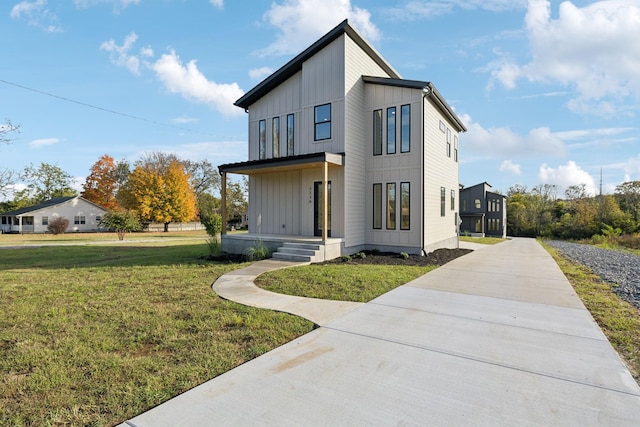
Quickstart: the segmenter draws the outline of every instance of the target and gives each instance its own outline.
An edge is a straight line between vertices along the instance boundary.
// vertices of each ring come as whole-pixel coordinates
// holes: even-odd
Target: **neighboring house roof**
[[[422,90],[427,97],[431,98],[441,111],[456,125],[458,132],[463,132],[467,130],[465,126],[435,87],[431,82],[393,78],[376,77],[368,76],[363,76],[363,82],[368,83],[407,88],[418,89]]]
[[[302,69],[302,64],[343,34],[348,34],[358,45],[362,49],[387,73],[394,78],[400,79],[401,77],[385,59],[370,45],[348,24],[348,20],[345,20],[332,30],[290,61],[268,77],[236,101],[234,105],[246,109],[261,98]]]
[[[485,186],[490,189],[493,187],[487,182],[482,182],[478,184],[476,184],[468,187],[464,187],[460,190],[469,190],[479,186]]]
[[[96,206],[106,211],[107,210],[98,205],[79,196],[69,196],[67,197],[62,197],[50,199],[35,205],[30,206],[22,208],[16,210],[3,213],[0,215],[7,216],[17,216],[36,211],[44,209],[64,203],[75,198],[80,199],[88,203]]]
[[[298,168],[303,165],[310,167],[314,167],[324,162],[342,166],[344,165],[344,153],[319,152],[281,158],[275,158],[234,163],[220,165],[218,168],[220,173],[224,172],[233,173],[248,174],[249,172],[258,173],[266,172],[270,169],[278,169],[282,170],[288,168]]]

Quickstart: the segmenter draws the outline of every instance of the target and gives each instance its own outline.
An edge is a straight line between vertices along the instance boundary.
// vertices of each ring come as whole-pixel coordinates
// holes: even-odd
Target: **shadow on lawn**
[[[164,266],[189,264],[198,265],[214,265],[218,263],[206,259],[208,249],[206,243],[191,243],[189,244],[162,246],[115,246],[97,245],[25,247],[0,250],[0,271],[41,268],[46,269],[62,269],[119,266]]]

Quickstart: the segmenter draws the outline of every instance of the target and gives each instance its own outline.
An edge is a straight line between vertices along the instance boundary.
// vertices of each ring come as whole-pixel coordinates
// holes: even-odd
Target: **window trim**
[[[382,229],[382,206],[382,183],[373,183],[373,204],[372,229]]]
[[[395,230],[397,225],[396,217],[397,211],[396,183],[395,182],[391,183],[386,183],[386,230]],[[390,197],[392,194],[392,198]]]
[[[41,219],[41,225],[43,226],[47,226],[49,225],[49,221],[48,216],[42,216]]]
[[[411,104],[405,104],[400,107],[401,112],[400,129],[400,153],[407,153],[411,151]],[[405,136],[406,138],[406,150],[405,147]],[[406,124],[404,123],[406,118]],[[406,126],[406,132],[405,129],[405,124]]]
[[[276,116],[272,118],[272,158],[280,158],[280,116]]]
[[[373,111],[373,156],[379,156],[383,154],[383,124],[382,109],[378,109]]]
[[[441,187],[440,192],[440,216],[445,218],[446,214],[446,189],[445,187]]]
[[[396,154],[397,150],[397,107],[393,106],[387,108],[387,141],[386,154]],[[391,116],[394,120],[389,120]]]
[[[322,141],[331,139],[332,131],[332,107],[331,103],[324,104],[318,105],[314,107],[314,141]],[[328,125],[329,132],[328,133],[328,137],[318,138],[318,128],[322,125]],[[329,111],[328,119],[324,118],[322,121],[318,121],[318,110],[323,107],[328,107],[328,113]]]
[[[266,159],[267,155],[266,154],[266,119],[261,119],[258,123],[258,158],[261,160]]]
[[[410,208],[411,203],[410,202],[411,195],[410,186],[410,182],[400,182],[400,230],[410,230],[411,221]],[[405,204],[406,200],[406,215],[404,214]],[[405,185],[407,189],[406,194],[404,189]],[[406,218],[406,227],[405,224],[405,216]]]
[[[293,113],[287,115],[287,156],[294,156],[295,146],[295,117]]]

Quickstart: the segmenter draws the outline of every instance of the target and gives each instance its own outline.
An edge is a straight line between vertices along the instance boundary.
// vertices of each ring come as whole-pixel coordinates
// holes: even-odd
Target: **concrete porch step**
[[[286,242],[284,245],[279,247],[276,252],[273,253],[272,257],[273,259],[293,261],[304,262],[309,262],[322,261],[321,257],[321,245],[308,243]]]

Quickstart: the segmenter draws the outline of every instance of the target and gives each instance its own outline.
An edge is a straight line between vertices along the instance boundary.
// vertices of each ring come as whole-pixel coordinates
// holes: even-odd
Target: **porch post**
[[[323,210],[322,238],[323,242],[328,240],[328,162],[324,161],[323,164],[323,182],[322,180],[323,204],[322,208]]]
[[[226,235],[227,227],[227,222],[226,199],[226,193],[227,179],[226,172],[222,171],[221,194],[221,208],[222,224],[221,235]]]

